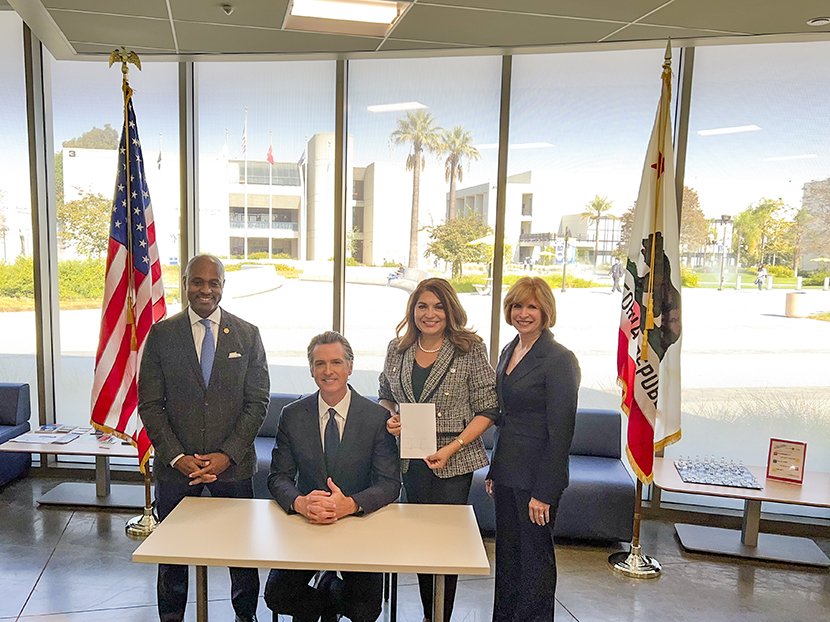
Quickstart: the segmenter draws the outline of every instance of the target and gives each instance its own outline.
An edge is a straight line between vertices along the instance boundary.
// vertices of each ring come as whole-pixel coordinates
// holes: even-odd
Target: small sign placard
[[[802,484],[804,475],[804,465],[806,453],[806,443],[772,438],[770,442],[767,469],[767,478],[791,483]]]

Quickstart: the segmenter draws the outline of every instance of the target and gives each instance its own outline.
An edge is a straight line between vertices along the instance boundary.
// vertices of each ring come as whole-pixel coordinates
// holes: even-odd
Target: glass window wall
[[[349,85],[349,122],[353,200],[347,212],[348,232],[346,303],[346,332],[356,352],[355,388],[363,394],[377,395],[377,374],[382,368],[388,342],[395,336],[395,326],[404,318],[408,296],[415,283],[424,277],[439,276],[451,280],[467,313],[469,325],[489,344],[491,298],[488,294],[496,211],[497,151],[501,69],[501,57],[350,61]]]
[[[331,328],[333,303],[334,177],[334,120],[335,62],[254,63],[197,63],[199,108],[199,250],[217,255],[226,263],[226,285],[222,307],[259,327],[271,367],[271,392],[302,394],[316,389],[308,370],[306,347],[312,336]]]
[[[32,403],[32,425],[37,425],[38,417],[37,400],[36,327],[34,308],[34,288],[32,242],[32,228],[25,90],[22,30],[22,21],[13,11],[0,11],[0,327],[0,382],[24,382],[29,384]]]
[[[119,67],[108,69],[106,63],[56,61],[50,58],[51,64],[58,242],[61,360],[56,373],[57,419],[61,424],[89,424],[94,361],[100,329],[106,258],[118,160],[117,148],[124,121],[124,106]],[[177,68],[175,64],[145,62],[141,71],[131,67],[130,84],[134,91],[133,99],[156,229],[156,238],[165,286],[168,315],[179,309],[179,284],[180,184],[178,142]]]

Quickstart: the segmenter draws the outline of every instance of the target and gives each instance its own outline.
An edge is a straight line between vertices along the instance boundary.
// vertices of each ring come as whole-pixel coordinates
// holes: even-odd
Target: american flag
[[[151,445],[137,412],[137,374],[144,341],[152,324],[164,318],[166,309],[154,221],[132,100],[132,90],[127,86],[127,116],[120,141],[118,167],[107,260],[104,299],[92,394],[92,426],[130,441],[137,447],[142,472],[147,461]]]

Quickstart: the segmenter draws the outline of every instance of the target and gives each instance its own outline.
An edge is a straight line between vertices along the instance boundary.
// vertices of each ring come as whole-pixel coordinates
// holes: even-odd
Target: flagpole
[[[129,75],[128,63],[132,62],[141,70],[139,57],[133,51],[129,52],[122,46],[121,49],[113,51],[110,56],[110,68],[115,61],[120,61],[122,65],[122,89],[124,96],[125,161],[128,169],[125,173],[126,193],[126,224],[128,280],[127,301],[127,322],[131,337],[131,350],[137,351],[137,342],[133,304],[135,297],[134,266],[134,260],[132,238],[132,200],[131,179],[129,174],[130,150],[128,107],[132,92],[128,81]]]
[[[128,81],[129,74],[128,63],[132,62],[140,70],[140,60],[136,53],[123,48],[116,50],[110,55],[110,65],[119,60],[122,65],[122,89],[124,96],[124,135],[126,168],[125,173],[126,199],[126,244],[128,281],[127,300],[127,322],[131,336],[130,347],[132,352],[137,352],[137,340],[134,309],[135,291],[135,276],[132,227],[133,216],[132,207],[132,182],[130,171],[129,105],[132,94]],[[151,482],[151,472],[148,459],[147,464],[140,464],[144,473],[145,485],[145,507],[142,515],[128,520],[125,526],[126,534],[133,539],[143,539],[150,535],[158,524],[153,512],[152,497],[150,490]]]
[[[648,361],[648,331],[654,329],[654,316],[653,301],[656,253],[657,249],[656,241],[660,214],[663,180],[663,172],[666,166],[674,166],[674,162],[667,162],[663,151],[669,119],[669,107],[671,96],[671,39],[667,43],[662,74],[662,89],[658,112],[657,130],[658,144],[656,170],[654,199],[654,214],[651,230],[651,253],[649,264],[648,287],[643,293],[647,308],[642,332],[641,361]],[[633,578],[647,579],[658,578],[662,572],[661,564],[655,559],[643,554],[640,542],[640,536],[643,482],[641,478],[642,473],[637,471],[632,539],[629,551],[615,553],[608,557],[608,563],[615,572]],[[667,91],[669,95],[667,99],[663,94]],[[654,445],[652,441],[651,451],[653,455]]]
[[[243,136],[244,177],[244,237],[243,258],[248,259],[248,190],[247,147],[247,135],[248,113],[248,108],[245,106],[245,118]]]

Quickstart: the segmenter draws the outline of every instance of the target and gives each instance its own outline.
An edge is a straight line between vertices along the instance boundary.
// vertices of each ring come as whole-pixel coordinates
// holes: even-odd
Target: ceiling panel
[[[517,14],[488,12],[446,7],[415,5],[391,34],[396,38],[443,42],[454,42],[472,45],[493,47],[508,46],[542,45],[554,43],[569,43],[589,41],[596,41],[616,30],[620,24]]]
[[[481,8],[549,15],[554,15],[624,21],[633,21],[665,3],[666,0],[561,0],[512,0],[508,1],[502,0],[424,0],[418,2],[418,6],[431,5],[437,5]]]
[[[79,54],[87,54],[104,55],[108,58],[110,53],[117,47],[110,44],[86,43],[73,43],[73,46]],[[175,50],[171,48],[169,49],[154,49],[135,46],[131,46],[129,49],[137,53],[143,59],[147,56],[162,54],[175,54]]]
[[[729,31],[736,31],[754,34],[769,34],[811,32],[829,32],[830,27],[814,28],[806,25],[806,21],[814,17],[828,16],[830,12],[830,2],[826,0],[798,0],[794,2],[784,2],[776,0],[685,0],[670,4],[644,19],[642,23],[677,25],[692,28],[704,28]]]
[[[177,21],[175,24],[181,53],[197,53],[220,49],[228,53],[293,53],[297,54],[314,53],[351,52],[374,51],[380,43],[379,39],[291,32],[258,28],[250,28],[197,24]]]
[[[208,23],[220,25],[242,25],[275,28],[281,28],[283,23],[289,0],[227,0],[233,7],[233,13],[228,17],[221,8],[222,1],[210,2],[187,0],[170,0],[171,9],[174,20]]]
[[[161,48],[171,49],[175,47],[169,22],[165,20],[58,11],[53,11],[52,16],[69,41],[105,43],[114,46]]]
[[[685,39],[698,39],[716,36],[724,36],[724,33],[720,33],[707,30],[695,29],[676,28],[659,26],[646,26],[637,24],[633,24],[625,27],[619,32],[605,39],[605,41],[621,42],[624,41],[646,41],[661,40],[665,41],[670,37],[673,42],[679,42]]]
[[[42,4],[48,9],[66,9],[123,15],[156,17],[168,19],[168,15],[165,0],[142,0],[138,2],[131,0],[42,0]]]
[[[380,48],[380,50],[390,51],[411,50],[447,49],[461,49],[468,48],[471,46],[459,45],[453,45],[446,43],[437,43],[417,41],[402,40],[389,38],[383,44]]]

